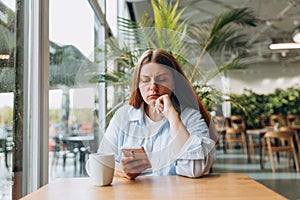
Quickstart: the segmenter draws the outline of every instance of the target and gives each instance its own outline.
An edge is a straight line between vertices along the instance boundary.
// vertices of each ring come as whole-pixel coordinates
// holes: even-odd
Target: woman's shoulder
[[[129,111],[133,108],[132,106],[128,104],[125,104],[123,105],[119,108],[117,110],[114,115],[117,116],[126,116]]]
[[[125,104],[119,108],[115,113],[114,115],[117,120],[124,120],[128,121],[129,120],[134,116],[139,115],[141,111],[140,109],[137,109],[132,106],[128,104]]]
[[[194,116],[198,116],[201,117],[202,115],[201,116],[201,111],[194,108],[188,107],[187,107],[183,109],[181,113],[181,117],[184,118],[190,118]]]

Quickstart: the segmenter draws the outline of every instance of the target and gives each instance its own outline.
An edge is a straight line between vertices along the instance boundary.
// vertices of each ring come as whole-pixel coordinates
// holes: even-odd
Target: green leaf
[[[240,59],[237,58],[225,64],[224,66],[220,67],[218,71],[216,71],[208,76],[205,81],[206,83],[210,80],[214,78],[219,74],[224,72],[225,71],[230,70],[245,69],[246,66],[245,65]]]
[[[227,25],[231,23],[235,23],[241,25],[256,26],[256,21],[257,21],[254,15],[252,10],[249,8],[236,8],[223,13],[216,18],[214,22],[213,27],[211,31],[211,36],[215,35],[216,33],[222,29]]]

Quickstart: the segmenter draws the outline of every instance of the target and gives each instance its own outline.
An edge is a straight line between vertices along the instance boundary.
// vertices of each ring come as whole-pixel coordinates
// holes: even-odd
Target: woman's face
[[[160,64],[154,63],[149,63],[142,66],[140,74],[139,88],[143,99],[147,104],[151,106],[155,106],[155,100],[162,95],[167,94],[170,96],[172,91],[174,87],[174,82],[173,77],[171,72],[167,67]]]

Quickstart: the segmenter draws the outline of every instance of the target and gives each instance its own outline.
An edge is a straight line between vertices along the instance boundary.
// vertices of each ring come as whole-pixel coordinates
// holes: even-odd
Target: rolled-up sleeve
[[[189,138],[184,145],[181,150],[176,156],[176,174],[189,177],[199,177],[208,171],[212,166],[215,160],[216,153],[215,148],[215,141],[209,138],[209,131],[207,126],[199,111],[189,109],[182,113],[182,120],[186,128],[190,134]]]

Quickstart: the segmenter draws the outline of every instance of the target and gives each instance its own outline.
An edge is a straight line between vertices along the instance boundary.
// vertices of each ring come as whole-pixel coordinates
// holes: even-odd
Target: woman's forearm
[[[189,132],[187,130],[181,120],[178,114],[174,114],[169,120],[170,126],[170,130],[172,138],[172,144],[173,152],[175,155],[179,153],[186,142],[190,136]]]

